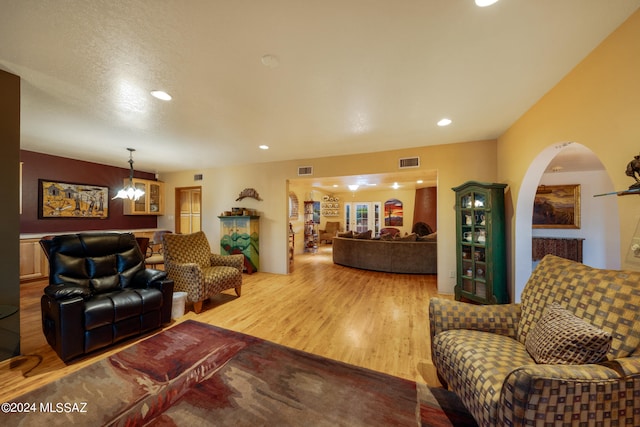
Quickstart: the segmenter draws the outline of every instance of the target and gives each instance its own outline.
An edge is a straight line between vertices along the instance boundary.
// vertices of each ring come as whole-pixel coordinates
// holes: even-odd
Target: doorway
[[[381,219],[380,216],[381,202],[348,202],[344,204],[344,215],[345,231],[353,231],[357,233],[362,233],[371,230],[374,237],[379,235]]]
[[[597,157],[587,146],[574,142],[565,142],[547,147],[532,161],[524,177],[519,191],[515,213],[514,270],[515,281],[511,289],[513,302],[519,302],[522,291],[533,269],[532,258],[532,238],[534,234],[532,228],[533,204],[539,184],[581,184],[582,225],[580,229],[566,230],[562,237],[584,237],[584,263],[597,268],[609,268],[616,269],[620,267],[620,228],[617,202],[615,197],[594,197],[594,195],[614,191],[613,182]],[[594,162],[600,166],[594,168]],[[559,165],[564,166],[558,170]]]
[[[201,186],[195,187],[181,187],[175,189],[176,210],[175,215],[175,227],[176,233],[186,234],[190,234],[201,230]]]

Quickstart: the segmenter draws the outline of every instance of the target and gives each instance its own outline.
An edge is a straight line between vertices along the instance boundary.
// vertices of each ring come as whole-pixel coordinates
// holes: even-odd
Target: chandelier
[[[133,160],[132,155],[135,149],[131,148],[126,148],[130,153],[130,157],[128,162],[130,167],[130,172],[128,185],[118,191],[118,193],[112,199],[127,199],[136,201],[145,194],[144,190],[134,187],[133,182],[134,169],[133,166],[134,161]]]

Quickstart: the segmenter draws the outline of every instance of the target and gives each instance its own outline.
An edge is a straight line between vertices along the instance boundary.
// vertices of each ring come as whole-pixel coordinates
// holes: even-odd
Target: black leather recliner
[[[145,268],[145,259],[139,248],[134,235],[130,233],[82,233],[57,236],[39,241],[48,256],[50,267],[49,283],[41,299],[42,325],[45,338],[64,362],[76,357],[107,346],[129,337],[157,328],[171,320],[173,293],[173,280],[167,279],[164,271]]]

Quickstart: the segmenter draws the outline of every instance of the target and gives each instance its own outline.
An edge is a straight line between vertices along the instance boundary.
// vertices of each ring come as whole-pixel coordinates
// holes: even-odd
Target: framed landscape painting
[[[580,184],[572,184],[570,185],[542,185],[538,187],[534,201],[533,215],[532,228],[555,228],[580,229]]]
[[[384,204],[384,224],[386,227],[393,226],[403,226],[403,204],[400,200],[396,199],[388,199]]]
[[[102,186],[38,179],[38,217],[41,219],[61,218],[92,219],[103,219],[108,218],[108,214],[109,188]]]

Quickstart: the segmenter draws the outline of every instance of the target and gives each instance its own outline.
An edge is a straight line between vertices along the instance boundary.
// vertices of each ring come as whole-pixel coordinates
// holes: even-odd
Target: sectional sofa
[[[333,242],[333,262],[340,265],[369,270],[396,273],[429,274],[437,274],[437,243],[436,239],[411,241],[398,239],[390,240],[344,237],[334,237]]]

